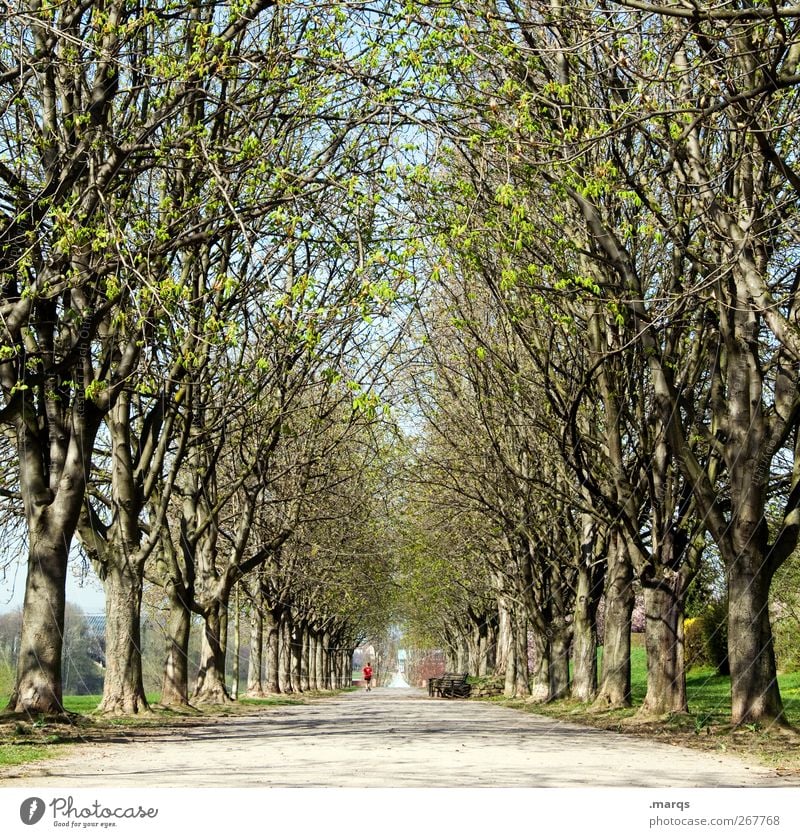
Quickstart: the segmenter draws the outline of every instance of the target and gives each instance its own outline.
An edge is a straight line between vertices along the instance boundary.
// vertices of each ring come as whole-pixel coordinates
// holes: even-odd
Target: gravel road
[[[417,689],[375,689],[370,693],[356,692],[295,706],[276,707],[244,716],[221,718],[202,726],[168,730],[143,738],[71,748],[69,756],[21,768],[13,768],[0,775],[0,786],[117,787],[318,787],[341,788],[588,787],[785,787],[798,782],[723,754],[711,754],[556,721],[486,703],[430,699]]]

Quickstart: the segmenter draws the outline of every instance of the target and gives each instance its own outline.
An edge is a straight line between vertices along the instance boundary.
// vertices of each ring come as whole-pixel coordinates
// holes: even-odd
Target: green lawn
[[[690,714],[696,718],[699,726],[711,724],[717,725],[730,723],[730,676],[719,676],[713,668],[694,668],[687,673],[687,695]],[[800,673],[780,674],[778,680],[787,716],[792,724],[800,725]],[[631,682],[632,702],[636,708],[643,702],[646,691],[646,654],[644,648],[633,646],[631,656]]]
[[[640,637],[636,637],[632,648],[631,665],[632,707],[624,709],[600,709],[568,699],[543,705],[499,697],[487,699],[538,714],[683,745],[708,751],[729,752],[790,772],[800,772],[800,750],[797,733],[777,727],[763,729],[751,727],[735,729],[730,726],[730,677],[717,675],[713,668],[692,669],[687,676],[688,715],[677,715],[661,719],[643,718],[637,715],[646,693],[646,654]],[[800,673],[779,674],[779,683],[787,718],[795,729],[800,728]]]

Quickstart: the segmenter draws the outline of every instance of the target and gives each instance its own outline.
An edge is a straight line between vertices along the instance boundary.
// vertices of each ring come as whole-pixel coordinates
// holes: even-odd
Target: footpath
[[[201,788],[300,787],[335,788],[543,788],[606,787],[629,788],[691,787],[797,787],[799,777],[781,778],[768,768],[746,764],[732,755],[706,753],[561,722],[486,703],[457,700],[430,699],[422,690],[378,688],[369,693],[361,691],[299,705],[272,707],[247,715],[216,719],[200,726],[167,729],[141,738],[134,733],[118,742],[74,746],[67,757],[5,770],[0,776],[0,787],[41,786],[78,788],[127,787]]]

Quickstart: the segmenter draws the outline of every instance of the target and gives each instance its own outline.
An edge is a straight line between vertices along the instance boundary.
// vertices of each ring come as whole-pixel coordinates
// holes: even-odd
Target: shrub
[[[776,574],[771,591],[771,605],[770,612],[773,628],[776,659],[779,670],[783,672],[800,671],[800,556],[794,554]]]
[[[706,649],[703,621],[703,616],[686,619],[684,623],[684,654],[686,669],[711,665]]]
[[[718,675],[729,675],[728,646],[727,601],[714,601],[703,612],[702,619],[703,633],[708,663],[716,668]]]

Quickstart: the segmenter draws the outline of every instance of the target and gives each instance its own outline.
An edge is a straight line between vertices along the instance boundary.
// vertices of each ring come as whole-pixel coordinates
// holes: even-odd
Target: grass
[[[13,766],[30,763],[46,759],[59,754],[62,750],[38,744],[29,744],[12,742],[7,744],[0,743],[0,766]]]
[[[770,766],[785,775],[800,775],[800,738],[796,731],[778,727],[766,728],[755,727],[732,728],[730,716],[730,677],[718,675],[713,668],[693,669],[687,675],[688,714],[655,719],[637,715],[646,694],[646,655],[641,643],[634,643],[631,653],[631,684],[632,706],[628,708],[602,710],[568,699],[542,704],[498,697],[484,699],[545,716],[677,744],[707,751],[734,753],[747,760]],[[800,727],[800,673],[779,674],[779,683],[787,718],[794,728]]]
[[[68,715],[58,718],[31,719],[0,712],[0,768],[26,764],[62,754],[68,745],[79,743],[99,743],[129,739],[133,735],[144,738],[166,727],[186,727],[206,723],[208,718],[248,713],[275,706],[306,703],[311,699],[334,695],[338,692],[306,692],[296,695],[268,695],[262,698],[242,698],[235,703],[220,705],[208,705],[175,709],[158,706],[159,694],[148,694],[147,699],[151,707],[151,712],[133,716],[106,716],[93,714],[100,702],[102,695],[66,696],[63,703]],[[9,695],[0,694],[0,710],[8,704]]]

